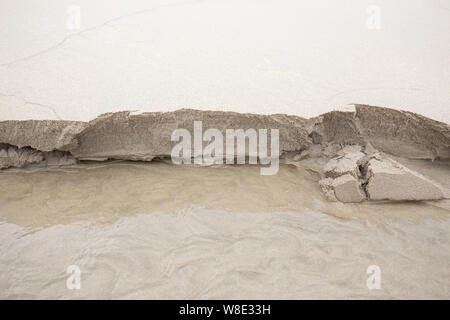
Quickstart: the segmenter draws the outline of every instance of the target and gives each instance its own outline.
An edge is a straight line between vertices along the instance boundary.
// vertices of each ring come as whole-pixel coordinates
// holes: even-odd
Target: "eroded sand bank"
[[[170,158],[176,142],[171,135],[176,129],[183,129],[195,137],[194,122],[200,122],[203,130],[214,129],[224,137],[228,129],[279,130],[279,153],[282,159],[304,160],[314,164],[311,168],[324,176],[320,183],[324,192],[330,201],[357,202],[365,200],[436,200],[449,198],[448,190],[425,177],[419,172],[413,171],[390,157],[395,156],[406,159],[450,160],[450,128],[448,124],[433,120],[414,113],[386,108],[355,104],[355,112],[334,111],[309,119],[281,114],[269,115],[245,114],[230,112],[206,111],[184,109],[173,112],[146,113],[135,115],[128,111],[104,114],[89,122],[54,120],[4,121],[0,123],[0,168],[23,167],[31,164],[41,166],[74,164],[78,161],[88,160],[103,161],[112,159],[150,161],[156,158]],[[249,146],[243,150],[231,149],[232,157],[250,156]],[[205,148],[210,143],[200,137],[201,147]],[[225,158],[229,156],[230,150],[224,149],[220,157]],[[189,143],[189,151],[194,155],[194,144]],[[322,168],[318,165],[330,161]]]
[[[171,139],[172,132],[176,129],[185,128],[193,134],[194,121],[203,121],[203,128],[217,128],[224,134],[226,129],[280,129],[280,155],[292,152],[300,152],[315,144],[325,145],[330,144],[371,144],[380,151],[407,158],[432,159],[450,159],[450,130],[448,124],[433,120],[414,113],[386,108],[363,105],[355,105],[355,112],[333,111],[317,117],[309,119],[281,114],[269,115],[246,114],[233,112],[205,111],[184,109],[172,112],[154,112],[135,115],[128,111],[104,114],[89,122],[54,120],[0,121],[0,143],[7,144],[18,148],[29,147],[37,151],[47,152],[56,150],[70,152],[76,159],[93,159],[97,160],[116,159],[151,161],[154,157],[171,156],[171,150],[175,144]]]
[[[58,121],[0,121],[0,242],[1,298],[278,298],[449,298],[450,208],[450,147],[449,125],[413,113],[356,104],[354,112],[332,112],[310,119],[285,115],[260,115],[189,110],[135,115],[125,112],[105,114],[90,122]],[[275,128],[280,130],[281,165],[276,175],[261,176],[260,165],[174,165],[170,159],[173,129],[184,128],[191,132],[194,120],[202,120],[204,128],[228,129]],[[66,289],[66,267],[76,264],[82,271],[82,290]],[[371,265],[379,266],[382,272],[382,289],[368,290],[366,269]]]

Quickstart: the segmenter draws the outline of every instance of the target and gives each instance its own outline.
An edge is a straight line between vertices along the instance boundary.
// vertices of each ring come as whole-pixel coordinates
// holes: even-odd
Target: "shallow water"
[[[176,166],[163,162],[142,163],[124,162],[90,163],[63,169],[42,169],[8,170],[0,174],[0,298],[273,298],[450,298],[450,211],[432,203],[379,203],[347,204],[329,203],[323,197],[316,182],[318,178],[314,173],[301,166],[282,165],[276,176],[260,176],[257,166],[226,166],[210,167]],[[81,290],[66,289],[66,267],[76,264],[81,270]],[[366,269],[371,265],[378,265],[381,271],[381,290],[368,290]]]

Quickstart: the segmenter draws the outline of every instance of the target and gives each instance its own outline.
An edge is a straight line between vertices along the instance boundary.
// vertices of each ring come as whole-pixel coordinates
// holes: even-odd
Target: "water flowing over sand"
[[[276,176],[260,176],[258,166],[215,166],[209,167],[177,166],[161,161],[149,163],[123,162],[89,163],[58,169],[15,169],[2,172],[0,178],[0,298],[245,298],[445,298],[450,298],[450,211],[434,202],[416,203],[411,202],[344,204],[326,202],[316,181],[320,178],[304,166],[282,165]],[[369,290],[366,285],[366,270],[372,264],[381,268],[381,290]],[[66,267],[77,264],[81,270],[81,290],[68,290]]]

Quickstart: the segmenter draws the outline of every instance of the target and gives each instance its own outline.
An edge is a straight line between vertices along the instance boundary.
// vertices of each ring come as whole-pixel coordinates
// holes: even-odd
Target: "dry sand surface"
[[[0,13],[0,299],[138,298],[175,299],[276,299],[329,298],[450,299],[450,73],[449,54],[450,6],[446,0],[381,1],[211,0],[206,1],[156,0],[77,0],[49,0],[44,3],[28,0],[1,0]],[[226,137],[228,129],[271,130],[267,143],[280,153],[253,156],[250,146],[220,150],[218,159],[245,159],[247,165],[197,164],[175,165],[171,158],[175,143],[170,135],[181,128],[195,141],[185,149],[195,155],[196,122],[203,130],[215,129],[219,137]],[[69,290],[67,268],[74,265],[81,270],[81,290]],[[371,265],[381,270],[381,288],[372,291],[366,283]],[[276,170],[273,175],[261,175],[268,159]],[[248,165],[252,157],[259,160],[259,165]],[[370,24],[375,9],[377,16],[375,26]],[[200,150],[208,144],[200,139]]]

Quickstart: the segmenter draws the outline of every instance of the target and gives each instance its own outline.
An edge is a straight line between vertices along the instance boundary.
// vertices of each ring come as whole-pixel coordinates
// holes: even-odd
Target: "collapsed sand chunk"
[[[367,197],[362,189],[360,180],[361,174],[359,167],[359,163],[367,156],[361,151],[362,147],[358,145],[348,145],[337,152],[337,157],[333,158],[326,163],[323,169],[325,178],[318,182],[328,200],[332,201],[351,202],[360,202]]]
[[[361,174],[358,166],[358,162],[366,155],[360,151],[355,151],[358,149],[350,150],[352,151],[345,150],[341,150],[340,153],[341,155],[337,157],[330,160],[324,167],[325,176],[327,177],[336,178],[345,174],[349,174],[356,178],[359,178]]]
[[[395,200],[399,201],[404,200],[436,200],[444,198],[444,193],[441,187],[432,181],[420,174],[409,169],[397,162],[391,159],[381,159],[383,160],[371,159],[367,165],[367,181],[366,191],[370,200]]]
[[[330,178],[325,178],[319,181],[319,185],[321,188],[324,194],[327,199],[328,200],[332,202],[336,202],[338,201],[334,193],[333,183],[334,179]]]
[[[322,179],[319,183],[324,193],[328,200],[333,201],[338,201],[346,203],[357,202],[363,201],[366,197],[364,191],[362,190],[360,182],[356,178],[350,174],[345,174],[335,179],[329,178]]]
[[[353,176],[349,174],[346,174],[337,178],[333,182],[334,191],[336,198],[340,201],[345,203],[350,202],[361,202],[367,197],[361,188],[361,183]]]

